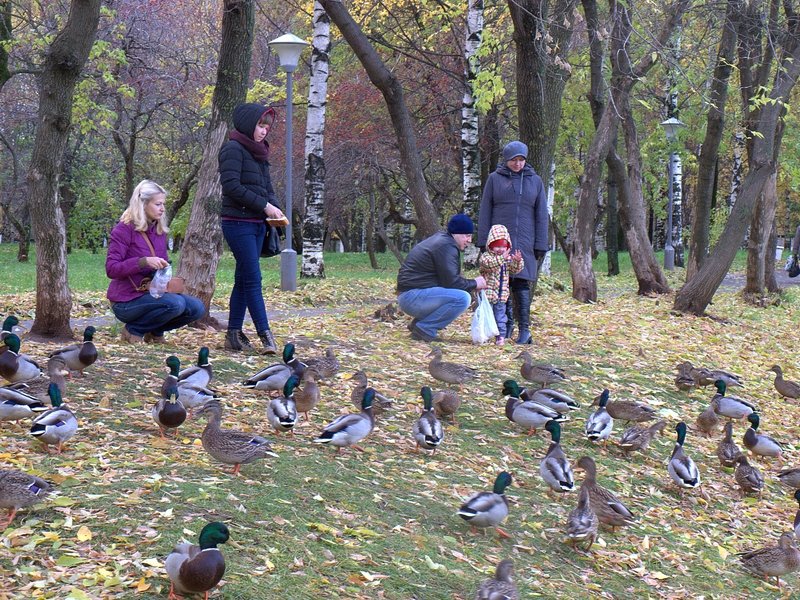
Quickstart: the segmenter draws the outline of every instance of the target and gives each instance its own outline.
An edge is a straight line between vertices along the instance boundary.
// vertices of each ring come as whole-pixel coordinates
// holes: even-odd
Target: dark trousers
[[[262,289],[262,278],[260,266],[260,253],[266,233],[266,223],[222,220],[221,225],[223,235],[235,258],[235,269],[234,284],[230,298],[228,330],[242,330],[245,312],[249,312],[258,333],[270,329]]]

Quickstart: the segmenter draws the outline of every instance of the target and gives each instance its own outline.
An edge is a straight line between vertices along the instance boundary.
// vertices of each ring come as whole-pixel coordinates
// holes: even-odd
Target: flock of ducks
[[[20,353],[20,339],[12,330],[19,322],[11,316],[2,325],[0,355],[0,376],[9,382],[0,389],[0,420],[15,421],[32,418],[30,433],[49,450],[52,445],[59,454],[80,427],[74,413],[63,401],[65,376],[74,371],[80,374],[97,360],[98,353],[93,341],[95,327],[86,327],[82,341],[49,354],[46,374],[32,358]],[[165,361],[168,371],[151,414],[163,438],[174,432],[189,418],[203,417],[208,421],[201,435],[203,449],[216,461],[233,466],[233,474],[238,475],[242,465],[276,455],[266,437],[223,427],[223,403],[219,393],[210,387],[213,377],[208,347],[198,351],[197,363],[182,370],[179,358],[170,355]],[[677,366],[676,386],[682,391],[713,384],[717,391],[695,421],[698,430],[710,436],[724,419],[717,455],[723,467],[734,468],[734,478],[743,494],[763,492],[764,478],[733,439],[733,422],[745,419],[751,424],[742,437],[743,446],[755,457],[783,459],[782,447],[776,440],[758,431],[762,419],[753,403],[727,393],[728,387],[743,387],[741,377],[723,370],[702,368],[685,361]],[[550,494],[563,494],[576,490],[573,469],[561,444],[561,427],[581,405],[566,393],[547,387],[567,380],[564,371],[552,365],[534,362],[529,352],[521,352],[520,376],[539,387],[524,388],[514,378],[502,382],[506,418],[531,435],[541,428],[550,434],[550,443],[538,471]],[[267,421],[275,432],[292,435],[302,413],[307,423],[320,400],[319,382],[340,372],[340,363],[330,348],[325,356],[299,361],[293,344],[285,344],[281,362],[267,366],[240,383],[243,387],[268,392]],[[442,420],[455,421],[462,402],[459,387],[479,376],[474,368],[443,360],[441,348],[432,347],[428,369],[435,380],[456,387],[434,391],[428,386],[421,387],[422,412],[409,428],[417,451],[437,452],[446,438]],[[587,553],[596,541],[600,524],[613,529],[636,524],[636,517],[620,498],[597,482],[597,463],[589,456],[582,456],[574,466],[585,474],[578,490],[577,503],[566,519],[565,539]],[[225,570],[225,558],[217,547],[229,540],[229,531],[223,523],[211,522],[202,529],[197,544],[178,544],[164,563],[171,582],[170,599],[182,594],[201,592],[206,594],[220,582]],[[585,421],[584,434],[590,442],[608,445],[616,421],[630,424],[616,443],[625,456],[646,450],[654,437],[666,428],[665,420],[643,425],[657,418],[657,410],[641,402],[611,399],[607,388],[592,401],[596,408]],[[390,408],[393,402],[370,386],[365,373],[359,370],[351,378],[356,385],[350,398],[359,411],[342,415],[324,426],[312,442],[334,446],[339,454],[344,448],[358,449],[375,427],[375,412]],[[494,528],[501,537],[511,537],[500,527],[510,513],[505,491],[514,480],[508,471],[497,474],[492,490],[475,493],[456,512],[473,530]],[[800,509],[790,532],[783,534],[777,545],[739,553],[742,566],[758,576],[777,578],[800,569],[800,551],[795,544],[800,533]],[[11,524],[17,511],[41,501],[55,486],[43,479],[20,471],[0,470],[0,507],[10,510],[3,525]],[[673,427],[677,438],[667,464],[667,472],[682,494],[701,485],[701,473],[685,448],[688,426],[682,420]],[[520,597],[513,580],[513,562],[506,558],[497,565],[495,577],[482,582],[475,595],[477,599],[511,599]],[[775,388],[783,398],[800,398],[800,384],[785,380],[780,365],[773,366]],[[783,484],[795,490],[794,497],[800,506],[800,468],[787,468],[776,474]],[[44,389],[51,406],[42,401]]]

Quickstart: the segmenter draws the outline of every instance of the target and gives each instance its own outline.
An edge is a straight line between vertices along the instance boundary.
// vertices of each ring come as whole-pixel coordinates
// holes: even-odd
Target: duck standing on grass
[[[512,559],[506,559],[499,562],[496,569],[494,578],[483,581],[479,587],[475,595],[475,600],[519,600],[519,593],[516,586],[513,581],[513,574],[514,564]]]
[[[459,364],[442,360],[442,350],[438,347],[434,347],[428,355],[431,359],[428,366],[429,372],[434,378],[440,381],[454,385],[460,385],[476,378],[478,374],[477,369]]]
[[[550,364],[542,363],[533,363],[532,358],[527,351],[524,351],[515,357],[524,361],[520,368],[520,373],[524,379],[535,383],[539,383],[543,389],[547,385],[564,381],[567,379],[563,370]]]
[[[226,566],[224,556],[217,546],[228,541],[230,535],[227,526],[220,522],[210,522],[202,529],[199,538],[199,546],[188,543],[178,543],[165,560],[165,569],[169,576],[171,583],[169,599],[174,600],[185,594],[203,593],[206,600],[209,596],[209,591],[216,587],[224,575]]]
[[[717,455],[723,467],[735,467],[736,459],[741,453],[741,451],[734,441],[732,436],[733,426],[732,421],[728,421],[725,426],[724,431],[724,436],[717,446]]]
[[[25,355],[20,354],[20,338],[15,334],[11,333],[6,336],[3,341],[7,350],[0,354],[0,376],[12,383],[17,383],[29,381],[37,378],[43,375],[42,371],[36,362]]]
[[[778,478],[782,484],[792,489],[800,489],[800,467],[796,467],[794,468],[789,468],[781,470],[777,475]]]
[[[213,370],[209,360],[209,348],[204,346],[199,349],[197,362],[196,364],[181,371],[178,376],[179,384],[182,385],[191,384],[192,386],[206,388],[213,377]]]
[[[714,384],[717,390],[711,402],[715,412],[720,415],[730,419],[743,419],[757,410],[755,406],[739,397],[726,395],[727,385],[723,379],[717,379]]]
[[[456,414],[462,403],[462,401],[457,391],[449,389],[443,389],[434,393],[433,397],[434,409],[436,416],[442,419],[450,417],[454,426],[458,426]]]
[[[781,587],[780,576],[789,574],[800,569],[800,552],[794,544],[796,539],[794,532],[786,532],[781,535],[777,546],[769,546],[754,550],[737,553],[740,561],[746,570],[755,575],[762,577],[767,580],[772,577],[776,577],[776,582],[779,588]]]
[[[0,470],[0,508],[8,508],[8,514],[5,521],[0,524],[0,528],[4,529],[10,525],[19,509],[30,506],[43,500],[53,489],[54,485],[39,477],[15,470]]]
[[[574,476],[569,462],[560,445],[561,427],[557,421],[551,420],[546,423],[545,428],[551,435],[551,443],[544,458],[540,464],[540,474],[550,490],[558,493],[562,493],[572,491],[574,487]]]
[[[316,370],[312,368],[307,368],[302,376],[302,387],[294,389],[294,398],[297,412],[302,412],[305,416],[306,422],[310,422],[309,412],[314,409],[320,400],[320,389],[317,382],[318,376]]]
[[[752,425],[745,431],[743,438],[744,445],[754,454],[760,456],[782,458],[782,447],[776,440],[769,436],[756,432],[759,426],[760,420],[758,413],[754,413],[748,414],[747,419]]]
[[[421,395],[423,399],[423,412],[413,425],[412,431],[416,444],[416,449],[418,452],[420,447],[435,452],[443,440],[444,434],[443,428],[434,411],[433,404],[433,396],[430,387],[426,386],[421,388]]]
[[[298,420],[298,412],[293,396],[295,388],[299,382],[299,378],[295,375],[291,375],[284,386],[282,396],[273,399],[268,403],[267,412],[268,421],[277,432],[292,432]]]
[[[151,415],[154,421],[159,427],[159,431],[162,438],[166,437],[165,432],[171,429],[177,434],[177,428],[184,423],[187,417],[187,413],[185,408],[182,403],[178,400],[179,394],[177,386],[173,384],[167,391],[167,396],[162,398],[155,404],[151,410]]]
[[[596,463],[590,456],[582,456],[575,467],[585,471],[585,478],[581,486],[587,488],[592,508],[596,514],[600,522],[611,527],[613,531],[617,527],[635,524],[635,518],[631,511],[610,491],[596,483]]]
[[[734,479],[740,487],[743,496],[749,493],[758,493],[760,497],[764,487],[764,480],[762,475],[758,468],[750,464],[745,454],[739,453],[734,461],[736,467],[734,473]]]
[[[505,495],[505,490],[512,482],[512,477],[507,471],[502,471],[496,478],[492,492],[480,492],[474,495],[462,504],[457,514],[470,524],[473,534],[479,528],[494,527],[501,537],[509,538],[512,537],[498,526],[507,517],[509,510],[508,501]]]
[[[618,443],[626,457],[633,451],[645,451],[649,446],[650,442],[654,439],[655,435],[663,430],[666,424],[665,420],[660,420],[649,427],[633,426],[624,431]]]
[[[375,393],[374,388],[367,388],[363,395],[361,412],[357,414],[349,414],[340,416],[326,426],[318,437],[312,441],[315,443],[330,444],[337,447],[337,455],[345,447],[351,446],[360,451],[364,451],[356,444],[368,436],[374,428],[373,404]]]
[[[598,401],[599,407],[588,417],[585,428],[585,433],[588,439],[593,442],[602,441],[606,443],[613,430],[614,423],[613,419],[606,409],[609,399],[609,389],[604,389]]]
[[[14,421],[33,417],[47,410],[48,410],[44,403],[38,398],[12,387],[0,387],[0,421]]]
[[[295,357],[295,344],[288,343],[284,347],[282,353],[282,363],[277,363],[269,365],[242,382],[244,387],[266,391],[281,391],[291,375],[296,375],[301,377],[306,368],[305,364]]]
[[[679,422],[675,428],[677,435],[677,440],[668,464],[668,472],[673,481],[678,485],[681,490],[681,496],[685,489],[693,489],[700,486],[701,480],[699,471],[691,457],[685,453],[683,447],[685,440],[687,429],[685,422]]]
[[[49,445],[56,445],[58,454],[62,453],[64,445],[78,431],[78,421],[74,414],[67,405],[63,403],[61,393],[56,383],[50,383],[48,393],[53,407],[35,418],[29,432],[44,444],[49,454]]]
[[[773,365],[769,370],[775,373],[774,386],[776,390],[783,398],[796,399],[800,399],[800,383],[784,379],[782,368],[778,365]]]
[[[98,351],[93,341],[96,330],[95,326],[89,326],[85,328],[83,335],[83,342],[79,344],[73,344],[52,352],[48,357],[51,359],[57,356],[61,357],[70,371],[78,371],[82,376],[84,370],[93,364],[98,359]]]
[[[550,421],[563,422],[568,420],[568,416],[560,414],[554,410],[532,401],[523,402],[520,398],[520,389],[515,380],[505,380],[502,392],[506,397],[505,414],[509,421],[528,428],[528,435],[532,435],[539,428],[543,427]]]
[[[583,550],[588,552],[591,548],[597,537],[598,531],[598,518],[591,505],[589,486],[580,485],[579,495],[577,507],[570,512],[567,521],[567,538],[570,543],[575,544],[582,542],[588,542],[588,544]]]

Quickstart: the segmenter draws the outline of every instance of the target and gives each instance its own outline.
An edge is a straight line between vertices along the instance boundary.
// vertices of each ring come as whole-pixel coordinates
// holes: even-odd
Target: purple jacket
[[[145,292],[136,290],[144,277],[151,277],[155,271],[147,267],[142,268],[139,260],[153,254],[140,232],[136,231],[132,225],[120,222],[111,230],[106,262],[106,274],[111,280],[107,293],[107,298],[112,302],[126,302],[142,296]],[[168,261],[166,234],[157,235],[155,222],[146,232],[158,256]]]

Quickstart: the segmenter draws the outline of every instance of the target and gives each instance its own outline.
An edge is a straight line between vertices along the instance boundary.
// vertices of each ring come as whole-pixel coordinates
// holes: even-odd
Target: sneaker
[[[411,338],[418,341],[431,342],[436,341],[440,338],[428,334],[422,330],[415,324],[413,326],[408,328],[411,330]]]
[[[166,342],[164,335],[155,335],[151,333],[146,333],[143,337],[143,342],[150,344],[165,344]]]
[[[121,334],[122,339],[127,343],[136,345],[145,343],[143,337],[131,333],[127,328],[128,327],[123,327]]]
[[[276,341],[270,329],[266,330],[258,334],[261,341],[264,347],[262,351],[263,354],[277,354],[277,350],[278,350]]]

